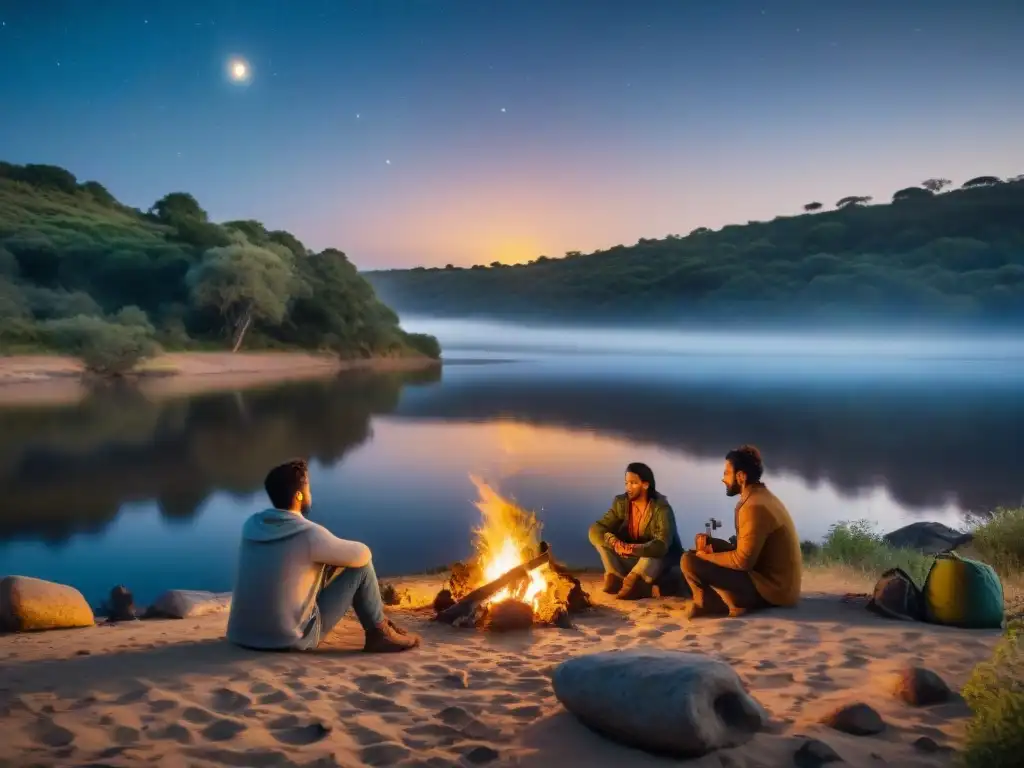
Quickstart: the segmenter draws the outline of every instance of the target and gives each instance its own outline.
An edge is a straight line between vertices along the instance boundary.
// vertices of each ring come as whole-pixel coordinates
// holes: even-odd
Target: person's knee
[[[594,546],[600,548],[605,546],[604,539],[604,532],[596,523],[591,525],[588,532],[589,541]]]
[[[680,569],[684,575],[690,575],[694,574],[699,566],[699,558],[694,552],[689,551],[684,552],[680,560]]]

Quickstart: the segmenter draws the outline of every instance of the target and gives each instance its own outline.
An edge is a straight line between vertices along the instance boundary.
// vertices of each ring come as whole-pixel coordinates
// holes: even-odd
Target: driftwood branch
[[[459,601],[438,614],[436,619],[450,624],[474,611],[478,605],[484,602],[503,589],[526,577],[531,570],[551,562],[551,552],[545,541],[541,543],[541,554],[534,558],[512,569],[495,579],[472,591]]]

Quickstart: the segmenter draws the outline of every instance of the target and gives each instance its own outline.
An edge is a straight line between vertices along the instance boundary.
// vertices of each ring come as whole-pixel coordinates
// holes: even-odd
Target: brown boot
[[[616,597],[623,600],[635,600],[650,597],[652,593],[651,586],[642,577],[635,573],[629,573],[623,581],[622,587],[617,594]]]
[[[605,573],[604,578],[603,591],[608,594],[617,594],[623,586],[623,578],[617,574],[613,573]]]
[[[363,651],[370,653],[389,653],[400,652],[417,647],[420,643],[420,636],[400,630],[387,619],[385,620],[372,629],[367,631]]]

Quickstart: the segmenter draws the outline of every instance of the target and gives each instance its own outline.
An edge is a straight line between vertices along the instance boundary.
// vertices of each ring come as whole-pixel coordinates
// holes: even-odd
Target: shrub
[[[820,548],[815,551],[812,547],[801,546],[808,563],[829,566],[846,566],[878,575],[889,568],[900,567],[915,579],[920,586],[923,582],[934,559],[915,550],[894,548],[887,545],[869,521],[862,520],[851,522],[844,521],[832,525]]]
[[[982,559],[994,567],[1003,575],[1017,574],[1024,568],[1024,507],[1007,509],[999,508],[990,515],[983,518],[972,518],[971,527],[974,536],[973,545]]]
[[[409,347],[418,352],[432,359],[439,359],[441,356],[441,347],[436,337],[428,334],[420,333],[406,333],[406,341]]]
[[[62,351],[80,358],[87,372],[103,376],[120,376],[129,372],[144,360],[157,354],[160,350],[147,328],[137,325],[127,325],[89,316],[75,317],[49,321],[43,324],[47,335],[53,346]]]
[[[1021,756],[1024,752],[1024,622],[1017,621],[1010,624],[991,658],[976,667],[962,693],[973,714],[967,727],[965,748],[961,755],[962,763],[966,768],[1008,768],[1021,765]]]

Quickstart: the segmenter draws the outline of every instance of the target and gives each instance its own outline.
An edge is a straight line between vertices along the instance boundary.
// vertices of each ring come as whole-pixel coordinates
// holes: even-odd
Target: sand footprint
[[[249,697],[230,688],[219,688],[214,691],[211,700],[211,708],[222,713],[234,713],[246,709],[251,706],[252,701]]]
[[[318,721],[303,723],[294,715],[286,715],[269,723],[268,728],[275,739],[284,744],[291,746],[304,746],[316,743],[326,737],[332,730],[330,726]]]
[[[41,745],[53,748],[68,747],[75,739],[75,733],[59,725],[49,718],[41,718],[28,729],[32,739]]]
[[[373,712],[388,712],[395,713],[408,711],[408,708],[386,697],[377,695],[356,692],[348,695],[346,698],[348,702],[358,709]]]
[[[208,741],[220,742],[231,740],[245,731],[247,727],[244,723],[234,720],[226,718],[222,718],[214,721],[208,725],[201,731],[201,735]]]
[[[411,754],[409,749],[399,744],[393,742],[373,745],[363,748],[360,752],[360,757],[365,764],[371,766],[390,766],[407,757]]]
[[[201,725],[209,723],[216,717],[213,714],[202,708],[194,706],[190,706],[183,710],[181,717],[186,721],[193,724]]]

